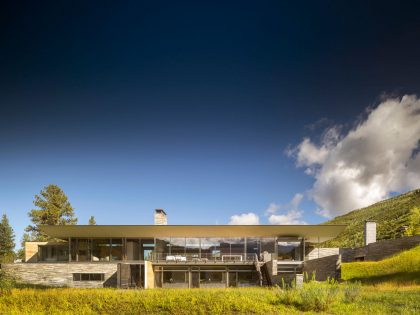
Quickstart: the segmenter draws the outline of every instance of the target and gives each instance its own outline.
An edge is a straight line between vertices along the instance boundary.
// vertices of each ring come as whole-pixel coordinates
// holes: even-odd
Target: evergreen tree
[[[96,225],[96,221],[94,217],[95,216],[90,216],[89,223],[89,225]]]
[[[13,262],[15,255],[14,250],[15,244],[14,240],[15,238],[13,230],[9,223],[8,219],[6,215],[7,214],[3,214],[2,219],[0,223],[0,262]]]
[[[73,225],[77,223],[77,219],[75,216],[74,211],[67,197],[61,188],[56,185],[48,185],[41,191],[39,195],[35,195],[34,205],[39,209],[32,209],[28,214],[33,224],[28,226],[24,231],[31,233],[31,239],[35,241],[43,241],[48,239],[48,237],[39,231],[39,225]]]
[[[17,258],[23,260],[21,261],[25,261],[25,243],[28,242],[32,241],[31,237],[28,233],[24,233],[22,238],[21,241],[21,247],[17,252]]]

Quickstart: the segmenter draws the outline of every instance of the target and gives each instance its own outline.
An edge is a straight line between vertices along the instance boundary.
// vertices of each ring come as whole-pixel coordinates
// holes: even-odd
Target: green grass
[[[335,291],[330,291],[328,284],[308,283],[300,290],[282,290],[278,288],[201,289],[166,289],[144,290],[90,289],[14,289],[8,293],[0,295],[0,314],[140,314],[172,314],[176,315],[189,314],[316,314],[333,314],[420,314],[420,287],[396,288],[379,289],[371,286],[362,287],[356,298],[350,301],[345,297],[346,284],[335,285]],[[328,305],[319,307],[319,305],[327,301]]]
[[[420,234],[420,188],[405,194],[385,200],[362,209],[355,210],[344,215],[335,218],[323,224],[344,224],[348,226],[345,229],[339,236],[332,240],[326,242],[321,245],[324,247],[356,247],[363,246],[364,224],[365,220],[373,220],[377,222],[377,240],[398,238],[404,235],[411,235]],[[405,225],[409,227],[406,232],[401,232],[400,227]]]
[[[388,282],[403,283],[411,283],[420,284],[420,245],[412,249],[405,251],[393,256],[377,262],[361,262],[343,263],[342,265],[341,276],[343,280],[359,280],[368,283]]]

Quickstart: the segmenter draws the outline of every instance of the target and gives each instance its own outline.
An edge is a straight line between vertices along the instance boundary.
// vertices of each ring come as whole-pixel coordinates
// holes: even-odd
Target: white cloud
[[[291,206],[295,208],[297,208],[300,204],[303,198],[303,194],[299,193],[297,193],[297,195],[296,193],[290,203]]]
[[[249,213],[245,213],[231,216],[229,223],[231,225],[256,225],[260,224],[259,220],[259,216],[257,214],[250,212]]]
[[[277,204],[273,202],[272,203],[271,202],[265,212],[266,215],[272,214],[277,212],[280,208],[280,205]]]
[[[305,224],[307,223],[299,219],[303,216],[303,211],[299,210],[299,206],[304,196],[300,193],[297,193],[288,204],[284,205],[278,205],[274,203],[271,203],[266,211],[266,214],[269,215],[268,220],[269,224],[282,224],[286,225],[295,224]],[[287,212],[284,214],[275,214],[281,210]]]
[[[286,214],[275,215],[275,214],[271,215],[268,219],[270,224],[287,225],[302,224],[306,224],[306,222],[299,220],[302,216],[302,211],[296,210],[291,210],[286,213]]]
[[[420,100],[415,96],[405,96],[401,99],[387,99],[369,112],[367,117],[346,134],[339,133],[339,128],[332,128],[328,129],[319,145],[314,144],[309,138],[305,138],[295,149],[288,151],[293,153],[299,167],[306,167],[305,173],[314,177],[315,182],[310,192],[310,196],[319,206],[318,213],[324,216],[331,216],[345,213],[351,210],[369,205],[386,198],[393,192],[401,192],[420,187],[420,156],[419,152],[420,134]]]

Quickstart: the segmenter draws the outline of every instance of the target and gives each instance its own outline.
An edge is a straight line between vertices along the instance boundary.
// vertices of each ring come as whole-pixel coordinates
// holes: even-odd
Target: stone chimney
[[[376,241],[376,222],[374,221],[367,221],[369,220],[365,221],[364,238],[364,243],[365,246],[371,243],[375,243]]]
[[[167,216],[164,210],[162,209],[155,209],[154,220],[154,225],[167,225]]]

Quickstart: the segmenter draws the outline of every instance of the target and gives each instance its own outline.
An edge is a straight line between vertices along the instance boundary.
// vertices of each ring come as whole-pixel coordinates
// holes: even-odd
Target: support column
[[[71,237],[69,237],[68,240],[68,249],[69,247],[68,261],[71,262]]]

